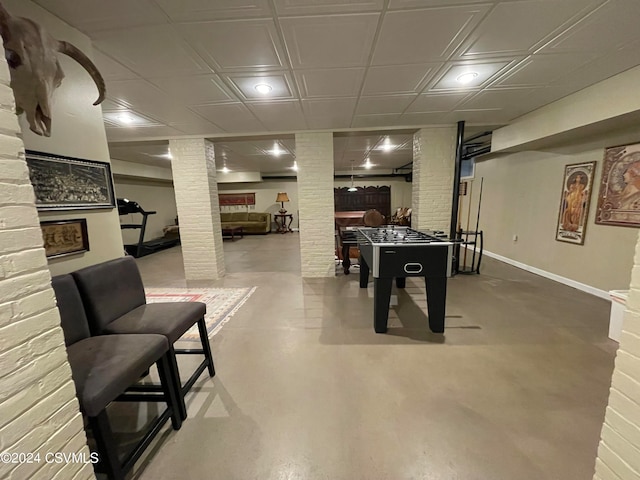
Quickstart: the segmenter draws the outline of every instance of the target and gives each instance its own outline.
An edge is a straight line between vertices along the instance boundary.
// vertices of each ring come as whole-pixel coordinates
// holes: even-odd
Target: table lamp
[[[281,203],[281,208],[279,211],[280,214],[286,214],[286,210],[284,208],[284,202],[288,202],[290,201],[288,197],[286,192],[278,192],[277,196],[276,201]]]

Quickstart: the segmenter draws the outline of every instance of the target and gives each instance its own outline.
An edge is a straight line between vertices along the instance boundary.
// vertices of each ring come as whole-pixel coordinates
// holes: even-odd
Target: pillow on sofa
[[[230,222],[231,220],[231,213],[229,212],[221,212],[220,216],[221,220],[221,222]]]

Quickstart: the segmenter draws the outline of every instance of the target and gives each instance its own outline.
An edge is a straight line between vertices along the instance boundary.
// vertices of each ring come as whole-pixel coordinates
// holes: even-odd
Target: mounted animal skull
[[[3,39],[6,59],[10,68],[11,84],[15,98],[17,115],[25,113],[31,130],[37,135],[51,136],[51,99],[54,91],[62,82],[64,74],[57,58],[57,52],[67,55],[84,67],[97,85],[99,96],[93,105],[98,105],[104,100],[106,91],[104,80],[93,62],[75,46],[67,42],[56,40],[39,25],[30,19],[11,16],[0,2],[0,33]]]

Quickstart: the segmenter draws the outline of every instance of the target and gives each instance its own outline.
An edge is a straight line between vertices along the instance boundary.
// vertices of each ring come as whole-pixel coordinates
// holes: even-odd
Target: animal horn
[[[3,38],[5,43],[10,40],[10,32],[8,27],[8,23],[11,16],[0,2],[0,33]]]
[[[72,44],[65,41],[59,41],[58,51],[76,60],[81,66],[85,68],[95,82],[99,92],[99,97],[92,105],[99,105],[105,98],[106,92],[105,81],[95,65],[85,54]]]

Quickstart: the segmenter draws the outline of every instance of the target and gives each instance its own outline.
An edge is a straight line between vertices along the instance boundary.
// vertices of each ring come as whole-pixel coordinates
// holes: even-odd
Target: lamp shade
[[[277,195],[276,202],[288,202],[290,201],[288,197],[286,192],[279,192]]]

